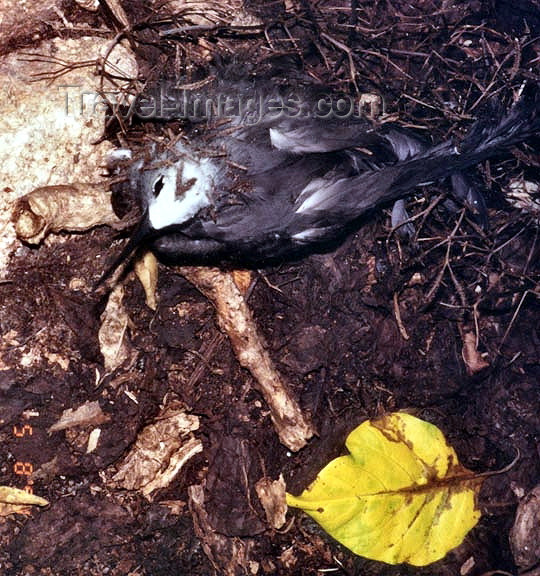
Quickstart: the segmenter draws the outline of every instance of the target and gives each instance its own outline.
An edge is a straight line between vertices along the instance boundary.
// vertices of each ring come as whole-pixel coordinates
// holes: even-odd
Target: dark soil
[[[510,180],[523,174],[537,178],[538,157],[530,146],[481,167],[489,210],[489,230],[482,230],[468,212],[445,201],[449,186],[443,182],[408,200],[411,215],[417,215],[415,237],[407,242],[390,233],[388,211],[381,210],[334,252],[255,272],[249,303],[275,362],[304,410],[311,414],[318,434],[301,452],[292,455],[278,440],[265,405],[216,323],[213,307],[192,285],[170,268],[160,267],[158,308],[154,313],[145,304],[143,290],[133,276],[126,280],[126,307],[130,318],[129,337],[136,352],[135,361],[105,376],[97,337],[103,305],[91,290],[70,289],[74,275],[92,286],[121,245],[118,234],[104,228],[35,249],[23,247],[12,260],[8,282],[0,285],[1,331],[14,341],[3,357],[12,367],[0,373],[0,485],[25,486],[26,476],[13,474],[15,462],[32,463],[34,492],[50,500],[49,508],[9,517],[0,523],[0,567],[3,575],[134,575],[149,576],[229,574],[314,575],[319,573],[394,576],[412,574],[456,575],[468,560],[472,576],[498,571],[517,572],[508,541],[518,499],[540,481],[540,337],[538,216],[512,207],[503,196]],[[292,52],[309,75],[354,94],[353,68],[359,91],[383,93],[387,112],[437,140],[468,127],[493,95],[506,103],[524,80],[538,77],[539,29],[535,2],[514,2],[510,20],[507,2],[471,3],[454,8],[436,0],[412,5],[400,2],[361,3],[354,18],[349,3],[332,10],[333,3],[298,2],[288,10],[274,2],[261,17],[271,23],[265,35],[256,30],[248,35],[226,29],[200,33],[219,52],[250,60],[250,67],[267,66],[272,56]],[[463,465],[476,472],[502,469],[520,454],[514,467],[485,481],[479,499],[483,517],[461,546],[430,567],[391,566],[357,557],[331,539],[304,514],[291,510],[286,528],[276,531],[267,524],[253,487],[260,478],[284,476],[289,492],[300,493],[330,459],[342,453],[346,435],[365,419],[404,409],[439,426],[456,450]],[[137,492],[116,489],[108,482],[113,468],[129,450],[141,429],[153,421],[169,398],[179,399],[202,422],[197,434],[205,448],[151,504]],[[135,37],[149,42],[139,56],[148,74],[155,74],[156,54],[163,54],[161,70],[174,69],[178,45],[199,75],[209,65],[198,36],[191,35],[152,45],[164,13],[136,14],[131,6]],[[102,425],[98,449],[87,455],[86,444],[91,427],[50,434],[46,432],[65,410],[96,399],[110,419]],[[203,482],[210,526],[225,537],[223,547],[208,555],[188,500],[188,487]],[[486,366],[472,374],[462,356],[464,333],[474,333]],[[68,367],[49,359],[25,368],[24,355],[42,342],[70,363]],[[232,550],[237,543],[248,548],[247,559],[230,569]],[[30,422],[34,434],[16,438],[12,430]],[[136,134],[159,128],[138,125]],[[349,47],[351,59],[336,43]],[[441,201],[421,215],[437,197]]]

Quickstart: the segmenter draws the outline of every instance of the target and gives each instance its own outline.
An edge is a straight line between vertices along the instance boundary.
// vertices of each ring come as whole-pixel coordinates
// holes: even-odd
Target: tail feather
[[[527,88],[518,102],[503,118],[477,121],[458,147],[451,140],[430,148],[408,160],[373,171],[368,171],[356,176],[338,180],[320,179],[317,184],[302,192],[296,202],[297,225],[299,230],[306,225],[306,219],[313,219],[317,226],[339,226],[344,222],[358,219],[366,212],[384,203],[399,199],[416,187],[437,181],[475,165],[512,147],[540,133],[540,98],[537,85]]]
[[[538,84],[531,83],[524,88],[521,98],[512,108],[506,116],[499,113],[495,118],[482,119],[476,122],[460,145],[460,153],[465,154],[472,153],[479,154],[483,152],[490,156],[498,152],[503,151],[530,138],[540,132],[540,88]]]

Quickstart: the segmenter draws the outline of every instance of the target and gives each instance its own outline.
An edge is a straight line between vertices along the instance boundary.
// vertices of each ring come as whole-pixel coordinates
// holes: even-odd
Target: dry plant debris
[[[30,506],[46,506],[50,503],[43,498],[40,497],[23,490],[7,486],[0,486],[0,517],[15,514],[30,514]]]
[[[523,498],[519,504],[516,514],[514,524],[510,533],[510,542],[516,563],[522,570],[527,570],[532,569],[540,563],[540,485],[537,485],[534,489]]]
[[[146,251],[142,256],[135,261],[134,266],[134,271],[144,290],[145,296],[146,304],[150,309],[155,311],[157,309],[158,301],[157,285],[158,281],[158,261],[152,252]]]
[[[99,425],[104,423],[110,420],[110,416],[104,413],[96,400],[92,402],[88,402],[76,408],[70,408],[64,411],[60,419],[51,426],[48,430],[49,434],[55,432],[78,426]]]
[[[268,478],[262,478],[255,484],[255,488],[260,501],[265,511],[267,523],[275,529],[281,529],[284,525],[286,521],[286,516],[287,508],[285,496],[285,482],[282,474],[277,480],[272,480]]]
[[[189,489],[189,504],[195,532],[206,555],[209,559],[216,573],[226,576],[235,576],[239,573],[258,573],[258,566],[250,558],[250,550],[253,545],[253,539],[247,538],[228,538],[215,530],[209,517],[205,505],[205,495],[203,487],[199,485],[192,485]]]
[[[110,195],[105,184],[73,184],[49,186],[36,189],[19,199],[15,208],[14,215],[15,230],[19,239],[30,244],[39,244],[48,232],[83,232],[102,225],[116,226],[120,221],[110,208]]]
[[[151,500],[153,493],[160,489],[166,488],[175,478],[188,461],[198,453],[202,451],[202,442],[194,437],[193,432],[199,429],[199,419],[194,415],[188,414],[182,405],[172,402],[161,410],[154,423],[150,424],[141,431],[129,453],[120,464],[117,471],[112,478],[114,485],[129,490],[139,490],[147,498]]]
[[[104,359],[104,367],[107,372],[112,372],[115,370],[130,358],[132,354],[132,347],[127,337],[127,330],[129,322],[129,317],[123,304],[124,294],[124,290],[123,286],[119,284],[112,291],[109,295],[106,307],[101,317],[101,324],[98,335],[101,353]]]

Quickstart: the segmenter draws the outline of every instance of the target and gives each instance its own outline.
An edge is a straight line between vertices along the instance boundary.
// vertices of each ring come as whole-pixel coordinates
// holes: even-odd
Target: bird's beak
[[[103,292],[108,292],[124,274],[134,254],[138,248],[151,234],[151,229],[148,218],[146,211],[126,244],[120,253],[113,262],[102,275],[96,285],[96,291]]]

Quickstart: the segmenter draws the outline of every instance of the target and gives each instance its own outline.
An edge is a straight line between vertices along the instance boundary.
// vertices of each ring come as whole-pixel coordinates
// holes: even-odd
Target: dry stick
[[[451,233],[446,239],[437,245],[442,245],[446,244],[447,246],[444,263],[432,287],[429,291],[426,297],[427,302],[424,306],[424,308],[430,305],[432,300],[441,284],[446,270],[449,265],[451,245],[456,236],[465,214],[465,210],[462,210],[460,216]]]
[[[400,308],[399,303],[399,294],[394,291],[393,298],[394,315],[400,334],[404,340],[409,340],[410,338],[404,325],[401,316]]]
[[[512,329],[517,318],[520,313],[523,304],[527,296],[531,294],[539,298],[540,298],[540,294],[534,290],[526,290],[522,295],[517,307],[514,312],[511,319],[509,324],[505,331],[499,346],[498,347],[497,351],[500,355],[503,345],[504,345],[509,334]]]
[[[191,388],[200,381],[206,369],[211,370],[210,361],[217,350],[225,338],[223,334],[219,333],[208,342],[206,340],[201,347],[200,351],[196,354],[200,361],[195,368],[188,381],[187,388]],[[190,352],[195,353],[195,350]]]
[[[188,267],[178,267],[178,271],[212,302],[216,309],[219,326],[228,336],[240,364],[251,372],[259,389],[270,409],[272,421],[281,442],[290,449],[294,451],[301,449],[314,434],[314,429],[308,416],[303,413],[295,399],[291,395],[281,377],[275,368],[255,323],[251,312],[242,294],[234,282],[232,273],[223,272],[216,268]]]
[[[360,93],[359,87],[358,87],[356,79],[357,74],[352,51],[348,46],[337,40],[331,36],[323,32],[320,36],[344,52],[347,56],[349,65],[349,69],[350,79],[355,88],[356,92]]]

